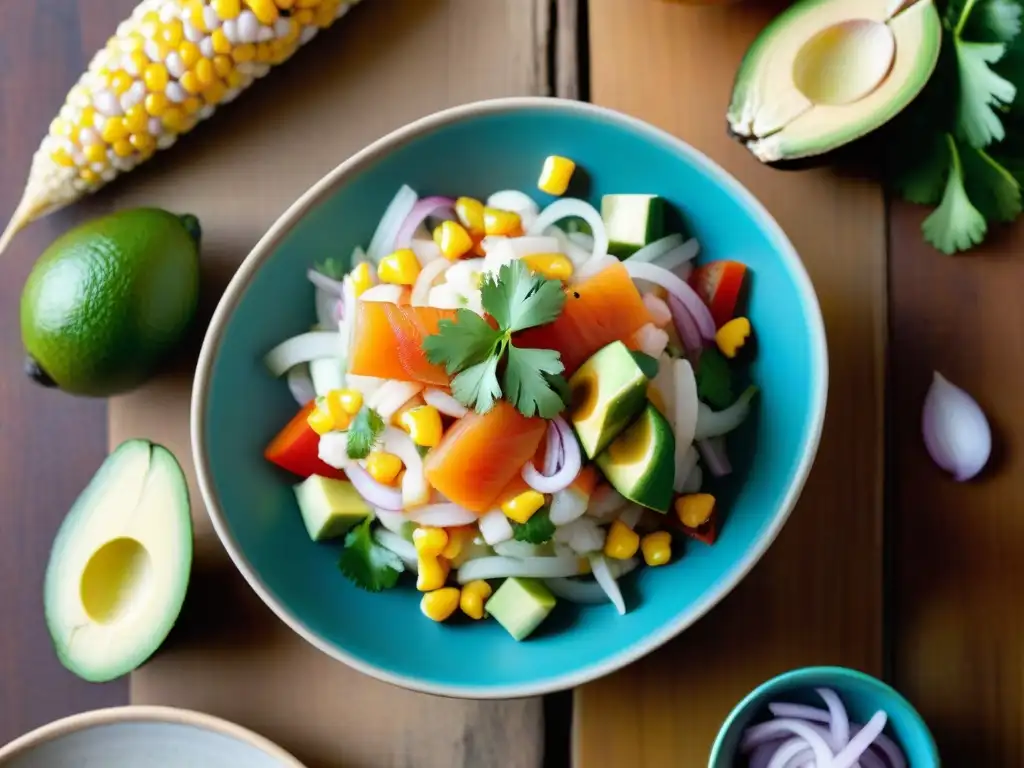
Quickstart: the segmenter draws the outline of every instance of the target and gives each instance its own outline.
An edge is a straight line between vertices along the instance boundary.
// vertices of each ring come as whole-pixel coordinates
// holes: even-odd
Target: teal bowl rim
[[[769,689],[784,685],[795,687],[807,684],[803,681],[817,677],[832,676],[844,678],[853,678],[869,685],[877,687],[884,694],[892,698],[907,709],[916,719],[927,739],[928,756],[932,761],[930,765],[938,766],[940,762],[938,747],[926,722],[914,706],[898,691],[881,679],[856,669],[837,666],[812,666],[799,668],[782,673],[764,682],[744,697],[733,709],[722,725],[713,744],[709,758],[708,768],[713,768],[724,745],[725,738],[737,721],[749,708],[760,697]]]
[[[228,737],[253,747],[281,763],[282,768],[307,768],[292,755],[265,737],[233,722],[197,711],[165,706],[131,705],[95,710],[69,716],[42,726],[13,740],[0,748],[0,768],[9,761],[57,738],[98,726],[127,723],[155,724],[159,723],[191,726]]]
[[[824,420],[828,383],[828,357],[825,331],[818,300],[805,267],[779,224],[747,189],[707,156],[671,134],[621,112],[583,102],[544,97],[509,97],[475,102],[449,108],[417,120],[382,137],[338,165],[292,204],[261,238],[237,270],[216,307],[203,342],[194,379],[191,408],[191,442],[198,483],[213,527],[238,570],[267,606],[294,631],[320,651],[362,673],[402,688],[454,698],[505,699],[542,695],[578,686],[611,673],[654,651],[698,620],[735,588],[767,551],[787,520],[803,488],[817,453]],[[527,110],[575,114],[613,122],[686,159],[710,175],[745,207],[767,235],[778,245],[779,257],[784,261],[807,308],[809,343],[817,363],[811,390],[809,435],[793,481],[765,534],[705,598],[644,639],[622,649],[616,656],[543,681],[487,687],[439,685],[402,675],[363,660],[321,639],[270,593],[233,538],[214,489],[204,440],[208,392],[214,364],[226,324],[255,273],[272,254],[300,219],[355,174],[423,134],[476,116]]]

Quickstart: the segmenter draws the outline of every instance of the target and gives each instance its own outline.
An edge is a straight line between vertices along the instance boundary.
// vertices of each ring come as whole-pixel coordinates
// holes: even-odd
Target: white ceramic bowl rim
[[[256,733],[236,724],[204,713],[171,707],[135,705],[102,709],[69,716],[40,727],[16,739],[0,749],[0,767],[9,760],[27,753],[33,749],[60,737],[95,727],[114,724],[133,723],[153,724],[158,723],[192,726],[239,741],[255,748],[278,761],[285,768],[306,768],[297,759],[272,742]]]
[[[408,689],[454,698],[503,699],[535,696],[575,687],[613,672],[650,653],[694,623],[726,596],[747,574],[769,548],[787,520],[803,488],[815,458],[824,421],[828,383],[828,358],[824,325],[813,285],[796,251],[775,219],[745,187],[708,157],[675,136],[628,115],[588,103],[547,97],[512,97],[475,102],[443,110],[417,120],[382,137],[337,166],[292,204],[263,236],[237,270],[213,314],[198,360],[191,407],[191,439],[199,486],[215,530],[240,572],[270,609],[306,641],[328,655],[367,675]],[[809,438],[792,483],[766,533],[703,599],[645,638],[622,649],[612,657],[565,674],[531,683],[484,687],[439,685],[395,673],[367,662],[322,640],[272,595],[243,554],[230,531],[216,495],[204,447],[207,391],[225,326],[253,276],[303,216],[344,183],[347,178],[423,134],[464,119],[527,109],[554,112],[574,112],[619,124],[682,155],[713,178],[746,207],[764,231],[779,244],[779,257],[786,263],[808,310],[810,346],[821,363],[812,385]]]

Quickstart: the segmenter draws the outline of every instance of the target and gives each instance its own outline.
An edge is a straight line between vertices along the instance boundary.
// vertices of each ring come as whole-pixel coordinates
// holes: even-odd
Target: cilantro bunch
[[[486,279],[481,288],[482,307],[498,326],[494,328],[487,320],[468,309],[458,309],[455,320],[442,320],[438,326],[438,332],[423,339],[423,348],[430,363],[444,365],[448,374],[454,376],[451,382],[452,395],[462,404],[482,414],[492,409],[498,399],[503,397],[527,417],[553,418],[565,408],[563,396],[567,388],[562,373],[564,369],[558,350],[519,348],[511,340],[515,332],[553,322],[560,314],[566,301],[561,283],[531,272],[521,260],[514,260]]]
[[[1024,108],[1018,104],[1017,95],[1024,82],[1024,37],[1021,33],[1024,0],[948,0],[942,5],[944,33],[942,52],[935,72],[921,96],[895,121],[889,142],[888,175],[895,192],[912,203],[937,206],[921,227],[926,240],[947,255],[970,249],[984,240],[991,222],[1013,222],[1022,212],[1021,184],[1024,180]]]

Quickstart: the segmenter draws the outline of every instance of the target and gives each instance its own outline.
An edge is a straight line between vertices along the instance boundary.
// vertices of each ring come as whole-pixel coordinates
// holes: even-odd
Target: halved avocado
[[[642,506],[664,513],[668,511],[673,497],[675,438],[670,424],[654,405],[648,404],[638,419],[623,432],[597,457],[596,462],[609,482],[622,496]]]
[[[941,20],[933,0],[800,0],[781,14],[765,28],[748,51],[737,74],[728,115],[729,131],[762,162],[773,164],[822,155],[857,140],[887,123],[915,99],[929,80],[937,64],[942,38]]]
[[[604,347],[590,357],[573,375],[568,381],[572,396],[571,421],[587,457],[593,458],[607,447],[641,411],[645,405],[648,380],[629,349],[619,340]]]

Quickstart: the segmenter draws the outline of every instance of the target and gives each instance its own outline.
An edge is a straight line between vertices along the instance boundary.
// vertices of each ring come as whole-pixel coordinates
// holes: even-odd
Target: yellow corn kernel
[[[292,18],[296,19],[297,23],[303,26],[313,25],[314,15],[313,11],[307,8],[305,8],[292,15]]]
[[[255,57],[257,62],[267,63],[274,57],[274,50],[269,42],[263,42],[256,45],[256,55]]]
[[[419,556],[434,557],[440,556],[447,545],[449,540],[448,532],[443,528],[422,526],[415,529],[413,533],[413,543]]]
[[[671,558],[671,535],[665,531],[657,531],[645,535],[641,540],[640,546],[646,565],[655,566],[663,565],[669,562]]]
[[[390,422],[392,426],[398,427],[402,427],[402,419],[406,412],[414,408],[422,406],[426,404],[421,395],[417,394],[408,400],[399,407],[392,416]]]
[[[522,259],[528,268],[544,277],[553,280],[566,281],[573,275],[573,264],[565,255],[556,253],[550,254],[541,253],[524,256]]]
[[[215,74],[212,60],[207,58],[201,58],[195,65],[194,71],[198,80],[203,87],[209,86],[215,79]]]
[[[231,53],[233,48],[232,44],[222,29],[216,29],[211,36],[212,47],[215,53],[225,55]]]
[[[97,143],[91,144],[84,149],[84,156],[89,163],[102,163],[106,161],[107,157],[104,145]]]
[[[216,55],[213,60],[214,70],[219,78],[226,78],[234,68],[234,62],[230,56],[221,54],[222,55]]]
[[[350,415],[356,415],[362,407],[363,401],[363,397],[360,391],[352,389],[341,389],[338,395],[339,402],[343,410]]]
[[[231,52],[231,56],[236,63],[244,63],[253,61],[256,54],[256,48],[254,44],[248,43],[236,46]]]
[[[442,551],[441,556],[450,561],[458,557],[461,553],[464,547],[471,543],[475,535],[476,529],[472,526],[460,526],[447,529],[448,537],[448,542]]]
[[[475,580],[464,585],[461,592],[459,606],[463,613],[474,620],[481,620],[484,615],[484,605],[491,595],[493,591],[488,582],[481,580]]]
[[[290,10],[295,4],[295,0],[276,0],[277,6],[282,10]]]
[[[327,410],[316,407],[307,415],[307,424],[319,435],[324,435],[331,431],[334,427],[334,421],[331,415]]]
[[[186,71],[179,80],[179,83],[185,91],[191,94],[198,94],[202,89],[202,83],[195,71]]]
[[[549,194],[557,196],[563,195],[566,191],[576,166],[572,160],[559,156],[548,156],[545,161],[537,185],[540,190]]]
[[[315,8],[323,0],[296,0],[295,6],[301,9],[308,9]]]
[[[369,288],[373,285],[373,275],[371,271],[370,266],[367,262],[362,262],[353,269],[349,276],[353,286],[355,296],[358,297]]]
[[[335,429],[343,430],[348,428],[352,418],[342,402],[342,393],[344,390],[336,389],[328,392],[322,399],[324,405],[331,415],[335,425]]]
[[[196,96],[189,96],[181,103],[181,108],[187,116],[195,115],[202,108],[202,102],[200,98]]]
[[[143,34],[147,37],[153,37],[158,32],[160,24],[159,12],[151,10],[145,13],[142,17],[140,27]]]
[[[455,212],[460,222],[474,238],[481,238],[484,234],[484,205],[477,199],[466,197],[459,197],[454,204]]]
[[[147,130],[149,117],[143,104],[137,104],[129,109],[124,116],[124,124],[128,131],[133,134],[145,133]]]
[[[126,139],[119,139],[113,143],[112,148],[115,154],[119,157],[127,157],[133,154],[134,150],[130,142]]]
[[[714,495],[703,493],[683,495],[676,499],[674,507],[679,520],[684,525],[690,528],[698,528],[709,520],[714,511],[716,501]]]
[[[445,587],[425,593],[422,597],[420,606],[421,611],[426,617],[436,622],[443,622],[451,616],[459,606],[460,600],[460,590],[455,587]]]
[[[378,267],[378,277],[382,282],[400,285],[413,285],[420,272],[419,262],[414,251],[408,248],[398,250],[383,258]]]
[[[130,141],[133,147],[145,156],[152,154],[156,149],[156,139],[152,136],[146,133],[139,133],[131,135]]]
[[[204,20],[203,14],[204,6],[204,0],[186,0],[185,7],[185,11],[192,25],[202,33],[210,32]]]
[[[484,207],[484,226],[486,235],[502,235],[506,236],[515,235],[521,233],[521,220],[518,214],[508,211],[488,207]]]
[[[118,117],[110,117],[105,123],[101,135],[104,142],[111,144],[120,139],[127,138],[129,132],[124,123],[123,119]]]
[[[225,20],[235,19],[241,14],[241,0],[212,0],[210,4],[220,19]]]
[[[158,37],[165,45],[172,49],[176,49],[181,44],[184,34],[183,22],[179,19],[173,19],[164,24]]]
[[[93,127],[94,123],[95,113],[95,108],[91,106],[82,108],[79,119],[79,128]]]
[[[440,442],[442,434],[442,424],[439,411],[431,405],[424,405],[409,409],[402,415],[400,424],[409,434],[415,445],[433,448]]]
[[[147,112],[150,116],[156,117],[160,117],[165,113],[168,108],[170,103],[167,97],[162,93],[149,93],[144,100],[144,105]]]
[[[206,86],[202,93],[204,99],[208,104],[215,105],[220,104],[226,93],[226,86],[219,80],[215,79],[210,85]]]
[[[336,15],[338,4],[329,0],[325,0],[314,10],[314,24],[322,28],[327,28],[333,23]]]
[[[420,554],[417,559],[418,574],[417,579],[417,589],[423,593],[442,588],[448,576],[450,566],[447,560],[436,556],[429,556]]]
[[[640,538],[638,534],[619,520],[615,520],[609,529],[604,548],[604,554],[609,558],[624,560],[633,557],[636,553],[640,544]]]
[[[236,89],[244,87],[249,82],[249,78],[241,72],[236,69],[229,74],[226,81],[229,88]]]
[[[197,44],[187,40],[182,42],[178,48],[179,55],[186,69],[191,69],[202,55]]]
[[[57,116],[50,124],[50,133],[57,136],[69,136],[72,126],[70,122]]]
[[[131,64],[132,71],[138,74],[142,74],[150,62],[147,56],[140,50],[133,50],[128,55],[128,59]]]
[[[535,490],[528,490],[503,503],[500,507],[506,516],[518,523],[525,524],[544,504],[544,496]]]
[[[402,461],[397,455],[380,451],[372,451],[366,458],[366,471],[378,482],[387,485],[393,484],[398,476],[402,469]]]
[[[75,161],[68,151],[63,147],[59,147],[51,153],[51,158],[58,164],[65,167],[71,167],[75,166]]]
[[[729,358],[734,358],[739,350],[744,346],[751,333],[751,325],[749,319],[745,317],[736,317],[721,326],[716,333],[715,338],[716,343],[722,354]]]
[[[265,25],[273,25],[277,20],[279,16],[279,12],[277,7],[273,0],[245,0],[245,3],[261,23]]]
[[[447,259],[454,261],[468,253],[473,248],[473,241],[469,233],[460,223],[452,221],[444,221],[433,231],[433,239]]]
[[[100,176],[96,172],[89,168],[84,168],[79,171],[79,177],[88,183],[94,184],[100,181]]]

